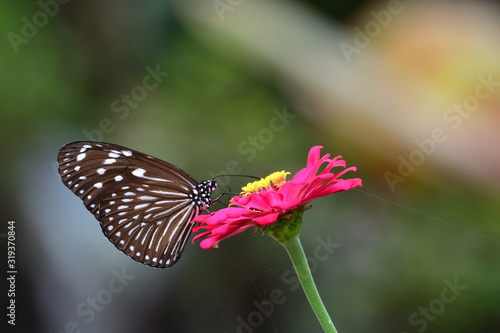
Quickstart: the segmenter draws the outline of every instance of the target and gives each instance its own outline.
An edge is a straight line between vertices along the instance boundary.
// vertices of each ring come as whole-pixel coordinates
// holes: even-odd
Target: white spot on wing
[[[121,155],[114,153],[110,153],[107,155],[111,158],[117,158]]]
[[[186,193],[172,192],[160,190],[150,190],[150,192],[160,194],[176,196],[186,197],[189,195]]]
[[[157,199],[157,197],[149,196],[139,196],[138,199],[143,200],[153,200]]]
[[[99,168],[97,171],[97,172],[99,175],[103,175],[105,173],[106,169],[102,168]]]
[[[137,205],[133,208],[136,210],[144,208],[150,205],[148,204],[141,204]]]
[[[134,231],[140,226],[136,225],[135,227],[128,231],[128,235],[131,236]]]
[[[77,156],[77,161],[79,161],[83,160],[86,156],[86,154],[84,153],[82,153]]]
[[[102,163],[105,164],[112,164],[116,162],[116,159],[107,159]]]
[[[161,178],[151,177],[145,176],[145,172],[147,171],[141,168],[138,168],[133,171],[132,174],[137,177],[155,181],[172,182],[169,180]]]
[[[103,184],[99,182],[97,183],[96,184],[95,182],[94,187],[98,188],[102,188],[102,186]]]
[[[144,177],[144,172],[145,174],[146,170],[139,168],[135,170],[132,173],[134,176],[142,178]]]
[[[115,181],[118,181],[116,182],[123,180],[123,176],[119,175],[114,177]]]
[[[128,156],[126,157],[130,157],[132,154],[132,152],[127,150],[123,150],[125,151],[122,151],[123,155]]]

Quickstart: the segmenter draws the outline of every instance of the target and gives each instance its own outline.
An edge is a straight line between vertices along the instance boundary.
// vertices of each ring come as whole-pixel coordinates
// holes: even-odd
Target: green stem
[[[297,234],[287,240],[283,240],[280,242],[286,249],[292,261],[306,295],[317,317],[326,333],[338,333],[322,301],[312,277],[312,275],[303,249],[299,238],[299,234]]]

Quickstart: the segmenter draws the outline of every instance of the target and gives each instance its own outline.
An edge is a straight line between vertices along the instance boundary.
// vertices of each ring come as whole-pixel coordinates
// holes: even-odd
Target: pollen
[[[264,190],[275,190],[282,186],[286,181],[286,175],[291,173],[289,172],[281,171],[275,172],[268,176],[257,181],[248,184],[242,188],[241,194],[246,196],[251,193],[258,192]]]

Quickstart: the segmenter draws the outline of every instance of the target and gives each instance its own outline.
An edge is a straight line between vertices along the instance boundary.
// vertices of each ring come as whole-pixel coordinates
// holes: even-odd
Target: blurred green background
[[[0,193],[2,266],[6,273],[8,221],[15,220],[16,240],[15,326],[7,324],[8,283],[2,278],[2,327],[11,332],[322,332],[302,290],[295,288],[291,264],[283,248],[266,236],[253,236],[250,231],[219,243],[221,248],[205,251],[189,243],[181,261],[168,270],[153,269],[130,260],[104,238],[96,220],[60,180],[55,168],[56,151],[67,142],[82,140],[105,141],[127,146],[176,164],[200,181],[222,173],[232,172],[262,176],[284,169],[294,173],[305,166],[308,150],[314,145],[324,145],[322,152],[341,156],[359,171],[345,176],[363,178],[363,188],[318,199],[304,217],[302,239],[318,288],[339,332],[500,332],[500,197],[500,8],[494,2],[474,1],[272,1],[225,0],[205,1],[67,1],[44,0],[1,3],[0,108],[2,173]],[[264,315],[261,305],[275,289],[284,296]],[[316,249],[327,241],[333,244],[327,257],[315,257]],[[229,184],[235,191],[246,181],[233,178]]]

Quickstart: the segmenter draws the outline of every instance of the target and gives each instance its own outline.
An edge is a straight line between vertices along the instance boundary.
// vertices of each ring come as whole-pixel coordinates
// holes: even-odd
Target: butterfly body
[[[217,200],[212,200],[211,193],[217,186],[216,180],[207,180],[199,183],[181,169],[167,162],[128,148],[113,144],[98,142],[80,141],[67,144],[60,149],[58,155],[58,170],[64,184],[83,201],[84,205],[100,222],[103,233],[117,248],[135,260],[147,265],[164,268],[173,265],[180,257],[190,236],[193,225],[192,220]]]

